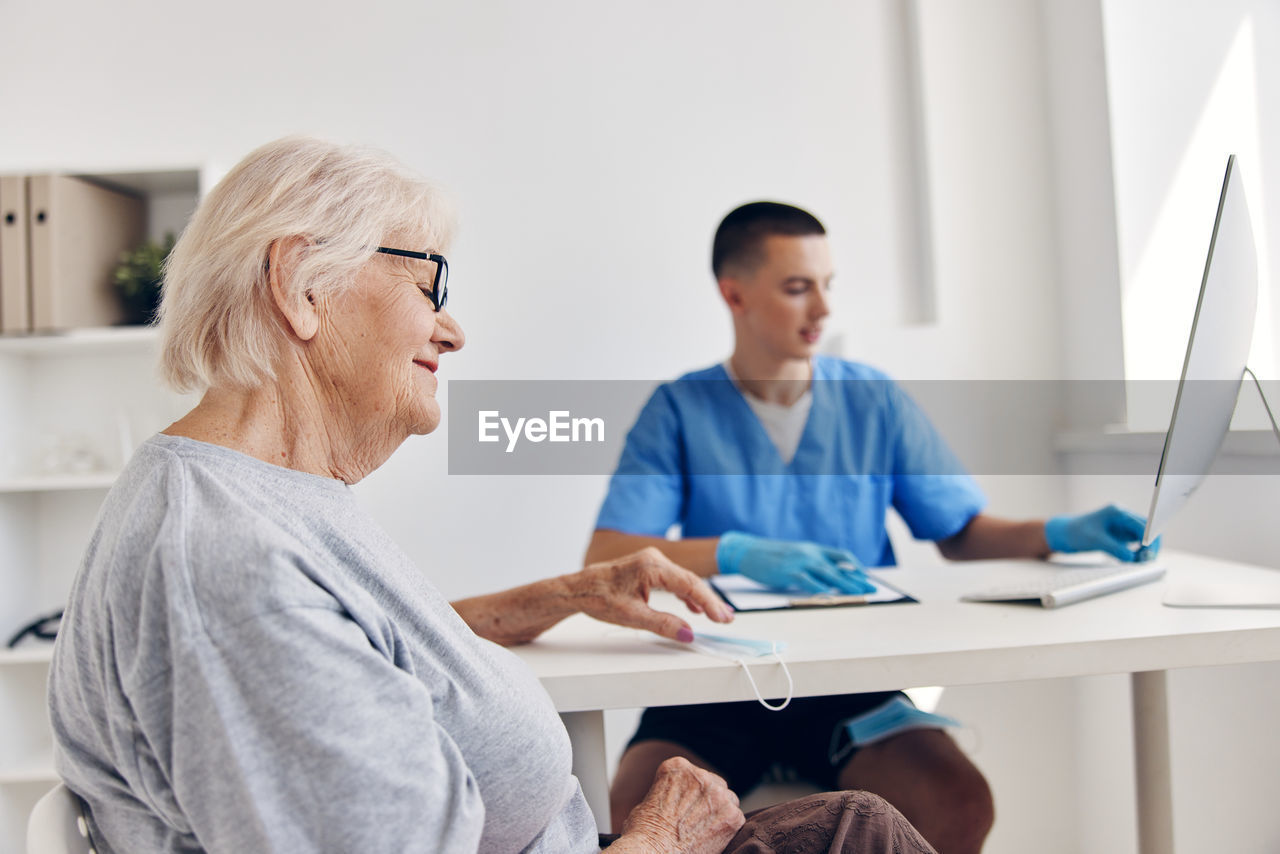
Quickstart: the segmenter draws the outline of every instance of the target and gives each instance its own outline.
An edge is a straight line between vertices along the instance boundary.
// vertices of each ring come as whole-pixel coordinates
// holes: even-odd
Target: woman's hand
[[[578,573],[564,577],[578,610],[596,619],[620,625],[647,630],[664,637],[686,643],[693,639],[693,630],[685,621],[672,614],[655,610],[648,605],[649,593],[657,588],[677,595],[693,613],[705,614],[714,621],[724,623],[732,621],[734,611],[714,593],[706,582],[693,573],[678,566],[655,548],[647,547],[636,553],[590,565]]]
[[[565,618],[579,611],[606,622],[652,631],[664,637],[687,643],[693,639],[692,627],[674,615],[657,611],[647,606],[649,593],[657,588],[677,594],[694,613],[703,613],[716,622],[731,622],[734,612],[698,576],[676,565],[652,546],[631,555],[590,565],[578,572],[540,581],[514,589],[455,601],[452,606],[477,635],[506,646],[529,642]]]
[[[633,810],[624,823],[622,836],[607,850],[628,854],[632,852],[661,852],[675,854],[720,854],[745,822],[738,799],[719,776],[697,767],[682,757],[672,757],[659,767],[653,784],[643,801]]]

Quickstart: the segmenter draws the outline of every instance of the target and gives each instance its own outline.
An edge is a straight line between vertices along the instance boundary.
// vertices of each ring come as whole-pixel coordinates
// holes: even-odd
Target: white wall
[[[746,2],[611,4],[568,2],[221,3],[216,10],[153,2],[56,4],[9,0],[0,9],[1,170],[229,166],[253,146],[286,132],[303,131],[380,145],[447,185],[458,199],[464,228],[452,253],[451,307],[468,332],[468,349],[443,364],[443,378],[666,378],[725,356],[731,333],[707,270],[711,232],[722,213],[748,198],[775,197],[804,204],[825,218],[840,275],[831,327],[846,353],[912,379],[1052,379],[1066,375],[1063,354],[1087,348],[1061,336],[1059,278],[1078,283],[1096,274],[1080,253],[1110,226],[1090,219],[1093,201],[1106,193],[1106,118],[1099,110],[1101,35],[1097,5],[1063,0],[917,0],[919,73],[936,323],[912,323],[910,216],[898,190],[909,170],[908,109],[918,98],[903,88],[899,0],[789,4]],[[451,597],[513,584],[578,566],[604,484],[604,477],[491,478],[447,475],[445,430],[407,445],[360,487],[363,498],[436,583]],[[973,748],[996,789],[1000,817],[988,851],[1077,851],[1078,780],[1073,743],[1054,734],[1071,726],[1072,682],[951,691],[941,706],[964,716],[983,737]],[[1063,506],[1064,483],[1055,477],[981,477],[996,513],[1038,516]],[[1044,445],[1063,412],[1036,413]],[[902,560],[935,560],[932,549],[902,545]]]
[[[723,357],[731,334],[708,271],[711,232],[722,213],[746,199],[769,197],[800,201],[825,217],[844,278],[841,306],[852,323],[891,327],[902,311],[899,281],[911,248],[902,242],[899,180],[906,173],[897,11],[891,1],[814,3],[786,9],[767,2],[623,5],[561,2],[315,4],[229,2],[212,15],[159,3],[132,3],[128,17],[100,4],[6,4],[0,46],[8,71],[0,81],[0,107],[23,120],[6,128],[0,169],[111,168],[194,163],[226,168],[253,146],[282,133],[301,131],[381,145],[452,189],[462,213],[462,234],[452,252],[452,309],[469,334],[469,348],[443,365],[442,378],[665,378]],[[577,565],[604,479],[445,479],[446,429],[428,440],[411,442],[363,491],[410,550],[451,595],[504,585]],[[510,536],[496,540],[478,528],[477,507],[511,526]],[[423,539],[423,517],[457,537]]]
[[[1077,349],[1067,354],[1074,364],[1087,360],[1089,316],[1102,321],[1096,377],[1175,378],[1181,366],[1227,153],[1238,153],[1250,179],[1248,193],[1259,246],[1263,282],[1253,362],[1265,379],[1274,375],[1275,299],[1266,287],[1275,280],[1277,236],[1280,178],[1269,155],[1280,139],[1276,109],[1280,10],[1273,2],[1195,2],[1171,4],[1145,0],[1103,0],[1109,148],[1114,167],[1114,213],[1118,274],[1074,299]],[[1270,803],[1278,743],[1272,731],[1277,669],[1274,664],[1174,671],[1169,683],[1176,836],[1181,851],[1273,852],[1280,843],[1280,824]],[[1079,791],[1080,850],[1136,851],[1128,686],[1123,676],[1079,680],[1075,730],[1081,766],[1113,769]],[[1277,565],[1280,539],[1271,520],[1280,497],[1280,486],[1271,474],[1215,474],[1208,479],[1163,537],[1166,546],[1270,566]],[[1083,473],[1069,478],[1069,505],[1079,511],[1109,500],[1146,509],[1160,446],[1155,435],[1135,469],[1135,455],[1103,439],[1077,447],[1063,458],[1068,471]],[[1219,467],[1236,472],[1260,468],[1259,460],[1227,449]],[[1111,326],[1117,306],[1123,307],[1123,358],[1118,360]],[[1174,388],[1168,385],[1169,405],[1154,407],[1156,422],[1129,425],[1164,430]],[[1255,409],[1252,386],[1243,389],[1243,409]],[[1106,476],[1101,472],[1137,470],[1147,474]]]
[[[1268,0],[1202,0],[1172,4],[1149,0],[1104,2],[1118,231],[1121,258],[1126,377],[1144,379],[1176,379],[1180,371],[1228,155],[1234,154],[1254,224],[1259,253],[1259,310],[1250,363],[1263,377],[1274,377],[1279,366],[1275,341],[1280,310],[1273,289],[1280,252],[1280,175],[1271,156],[1280,140],[1274,106],[1280,94],[1280,7]],[[1130,407],[1131,424],[1161,430],[1160,421],[1139,424],[1141,410]],[[1166,412],[1173,399],[1170,385],[1165,405],[1154,407]]]
[[[11,72],[0,79],[0,108],[24,120],[6,127],[0,170],[212,164],[215,172],[273,135],[302,130],[381,145],[446,184],[458,200],[463,226],[452,260],[453,309],[469,333],[468,349],[445,362],[443,378],[665,378],[724,357],[730,331],[707,270],[711,231],[722,212],[745,199],[774,196],[807,204],[827,221],[840,272],[833,327],[847,351],[905,377],[998,378],[1057,376],[1055,256],[1039,4],[1025,0],[964,4],[921,2],[918,15],[939,322],[924,327],[901,324],[905,244],[893,177],[903,172],[903,93],[897,78],[900,17],[892,0],[779,7],[769,3],[647,4],[641,9],[588,3],[377,3],[354,14],[341,4],[228,4],[215,15],[185,13],[169,4],[134,3],[127,18],[101,5],[7,4],[0,46]],[[598,478],[513,482],[450,477],[447,500],[440,500],[446,434],[407,445],[364,489],[414,553],[451,594],[508,583],[576,562],[603,482]],[[476,501],[519,526],[504,543],[476,535],[422,541],[418,501],[442,530],[474,531]],[[484,580],[466,574],[487,564]]]

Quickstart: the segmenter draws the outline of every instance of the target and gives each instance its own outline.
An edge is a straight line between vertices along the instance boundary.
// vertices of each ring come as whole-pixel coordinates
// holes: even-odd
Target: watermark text
[[[506,453],[512,453],[521,439],[534,443],[546,441],[554,443],[605,442],[605,424],[603,418],[572,417],[568,410],[550,410],[546,419],[538,417],[520,417],[513,420],[502,416],[499,410],[479,410],[478,415],[478,441],[482,443],[496,443],[502,441],[501,431],[506,437]]]

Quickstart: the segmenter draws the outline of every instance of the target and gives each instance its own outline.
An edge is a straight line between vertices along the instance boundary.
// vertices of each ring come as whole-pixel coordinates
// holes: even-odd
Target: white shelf
[[[134,351],[144,352],[158,342],[159,330],[151,326],[116,326],[78,329],[60,333],[4,335],[0,337],[0,353],[30,356],[69,355],[80,356],[106,354]]]
[[[118,472],[98,472],[79,475],[41,475],[11,478],[0,478],[0,493],[25,493],[104,489],[110,489],[118,476]]]
[[[0,608],[9,633],[65,595],[66,587],[90,531],[96,507],[117,478],[124,453],[190,405],[189,400],[165,391],[156,368],[161,342],[160,330],[150,326],[115,326],[0,336],[0,529]],[[25,819],[35,798],[58,782],[44,696],[54,644],[26,639],[15,651],[0,646],[0,852],[23,850]],[[111,164],[98,169],[83,168],[56,170],[131,192],[146,200],[147,238],[160,243],[167,233],[179,234],[213,175],[205,168]],[[41,474],[78,468],[97,469],[76,474]]]
[[[51,662],[53,651],[53,644],[49,642],[42,642],[38,644],[30,643],[15,649],[0,648],[0,667],[15,665],[46,665]]]
[[[106,171],[78,173],[77,177],[85,178],[100,184],[104,184],[136,194],[147,196],[181,194],[188,194],[194,199],[198,195],[200,182],[200,171],[192,168],[176,168],[165,170],[150,170],[123,172]]]
[[[43,783],[56,784],[59,779],[55,769],[51,752],[46,752],[0,767],[0,785]]]

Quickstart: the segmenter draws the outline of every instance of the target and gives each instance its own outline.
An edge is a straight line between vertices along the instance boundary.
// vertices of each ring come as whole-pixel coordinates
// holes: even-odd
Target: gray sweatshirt
[[[476,636],[338,481],[277,467],[228,449],[160,434],[142,445],[108,496],[73,588],[54,654],[48,691],[58,773],[88,805],[92,838],[102,854],[161,852],[598,852],[595,824],[570,768],[569,739],[545,692],[515,655]],[[441,536],[424,523],[423,537]]]

